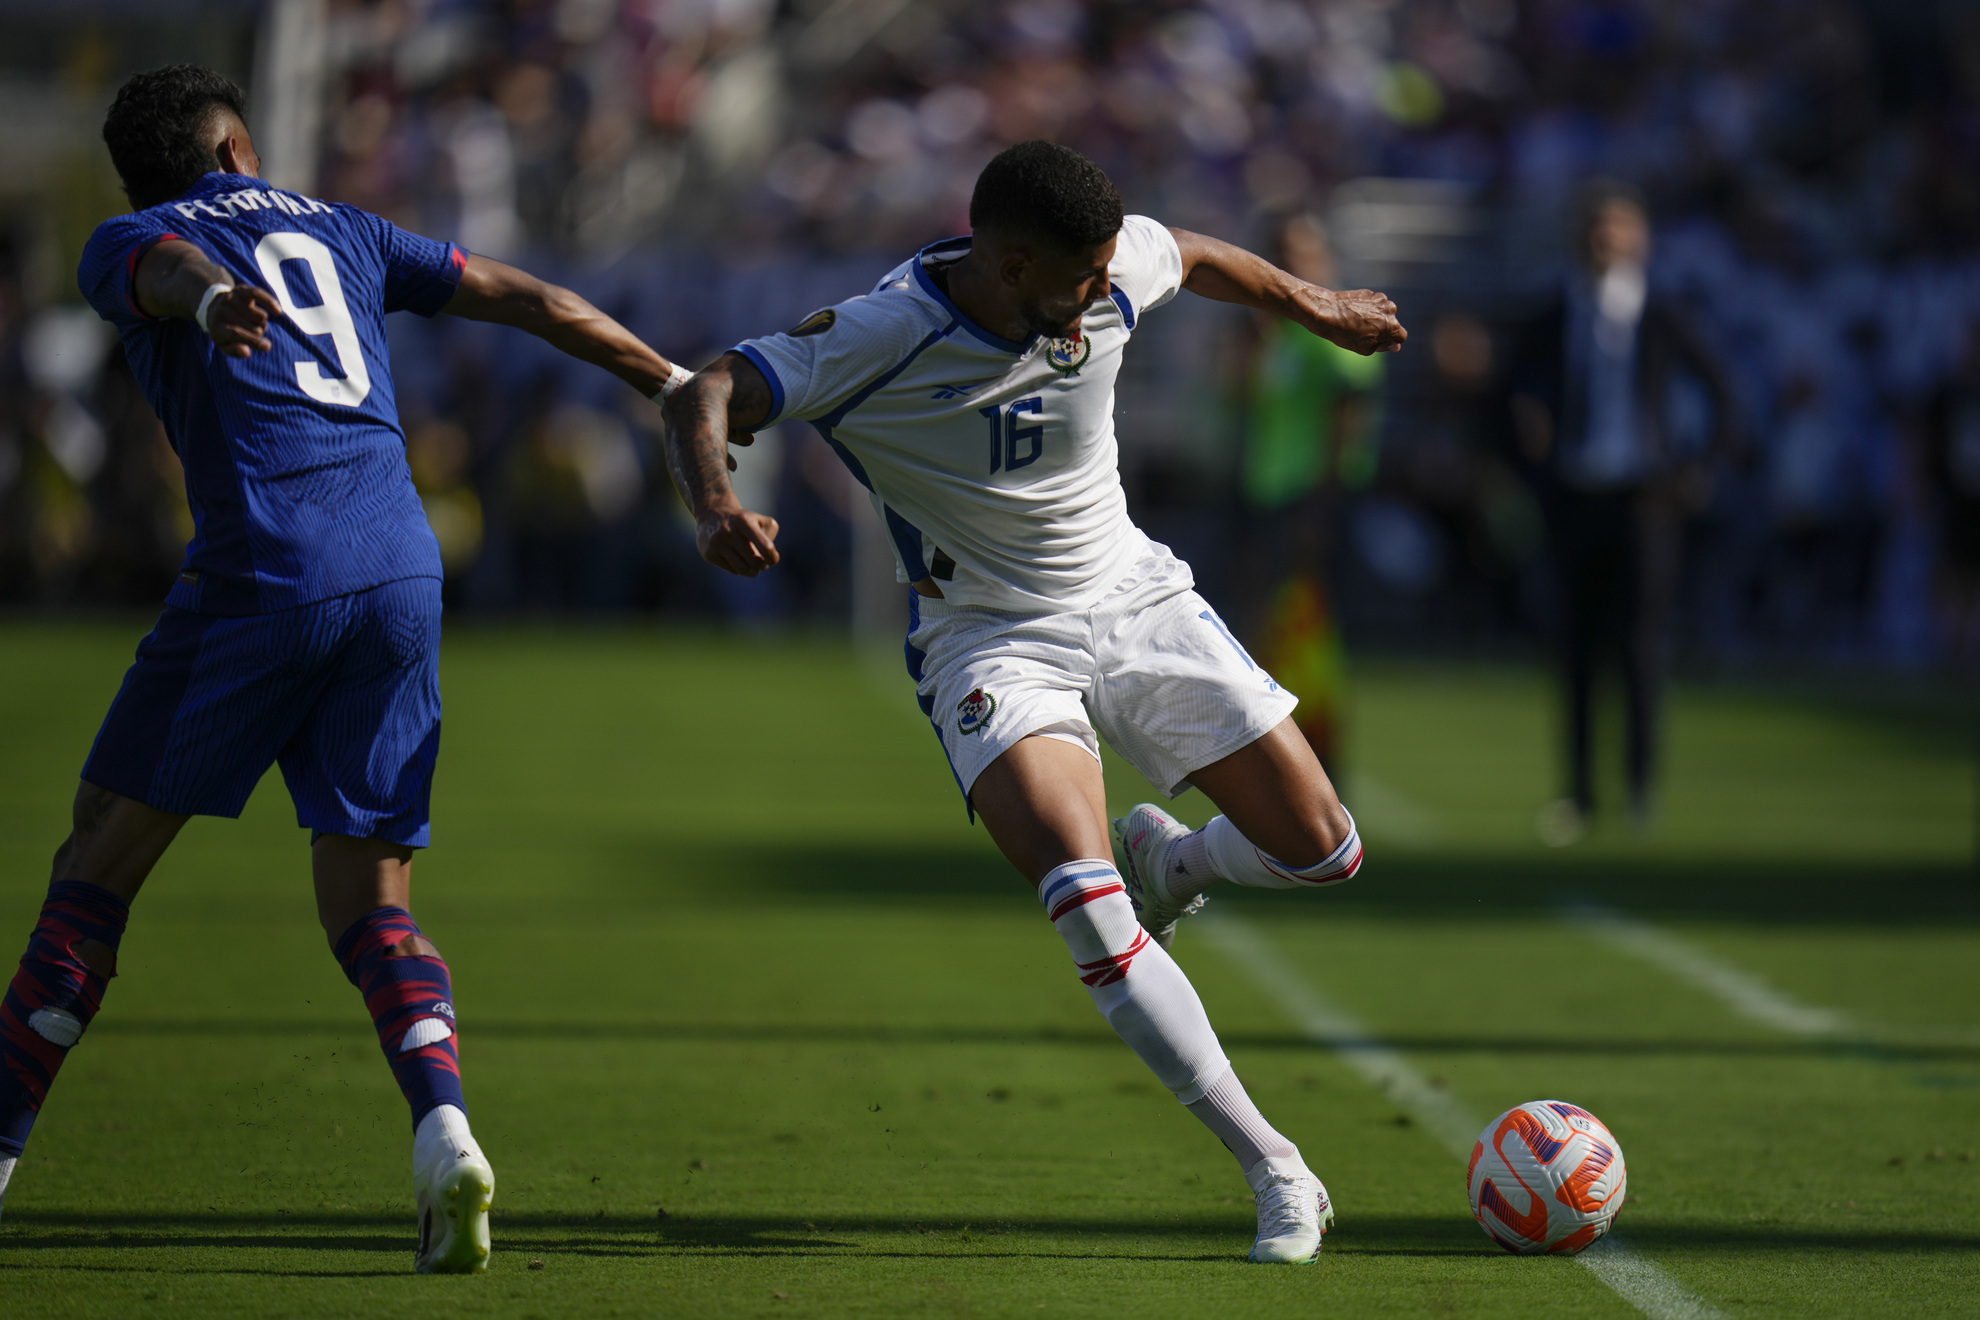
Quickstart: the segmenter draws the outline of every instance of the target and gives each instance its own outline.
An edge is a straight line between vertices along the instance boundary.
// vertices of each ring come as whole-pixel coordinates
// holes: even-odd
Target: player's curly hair
[[[101,132],[130,203],[138,210],[172,200],[186,192],[203,175],[221,167],[206,138],[215,115],[230,111],[245,120],[247,99],[240,88],[222,75],[199,65],[178,64],[135,75],[118,90]]]
[[[1123,220],[1123,206],[1114,184],[1098,165],[1072,148],[1035,139],[1014,145],[997,154],[984,168],[976,181],[968,214],[973,230],[998,229],[1031,234],[1069,250],[1082,250],[1105,242],[1120,230]]]

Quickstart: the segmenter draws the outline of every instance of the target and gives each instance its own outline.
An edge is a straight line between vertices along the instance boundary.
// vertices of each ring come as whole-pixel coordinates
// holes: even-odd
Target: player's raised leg
[[[1153,804],[1142,803],[1114,823],[1141,903],[1143,925],[1167,943],[1178,917],[1197,911],[1205,891],[1225,881],[1248,887],[1283,889],[1321,887],[1351,879],[1359,870],[1363,854],[1358,829],[1291,717],[1238,751],[1192,773],[1189,780],[1224,811],[1200,830],[1191,831]]]
[[[1110,856],[1100,764],[1084,746],[1036,735],[1018,740],[974,780],[970,798],[995,842],[1035,887],[1048,916],[1069,948],[1077,973],[1100,1013],[1170,1091],[1232,1151],[1257,1196],[1259,1231],[1250,1258],[1260,1262],[1302,1262],[1314,1259],[1333,1214],[1324,1187],[1307,1169],[1293,1144],[1272,1128],[1249,1098],[1224,1054],[1199,998],[1182,970],[1140,926]]]
[[[409,915],[412,848],[380,839],[325,835],[314,843],[312,861],[320,919],[341,967],[363,996],[388,1063],[410,1107],[414,1129],[413,1164],[419,1224],[418,1272],[471,1272],[485,1269],[490,1252],[488,1210],[495,1186],[492,1168],[470,1132],[461,1084],[449,968],[434,945]]]
[[[56,853],[49,892],[18,968],[0,1002],[0,1202],[53,1080],[100,1007],[109,980],[116,975],[117,955],[132,899],[188,817],[160,811],[85,781],[79,787],[72,811],[72,832]]]

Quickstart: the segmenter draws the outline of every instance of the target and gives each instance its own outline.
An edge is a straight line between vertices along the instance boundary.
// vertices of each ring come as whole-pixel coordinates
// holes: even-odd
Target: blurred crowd
[[[1674,380],[1670,448],[1688,461],[1675,600],[1678,645],[1704,660],[1789,656],[1908,665],[1971,662],[1980,646],[1980,5],[1789,0],[331,0],[323,12],[321,102],[312,190],[573,284],[670,354],[692,361],[858,291],[917,245],[963,230],[973,176],[1002,144],[1039,136],[1074,144],[1108,168],[1134,211],[1260,246],[1291,216],[1311,214],[1339,278],[1392,291],[1417,337],[1369,395],[1360,459],[1328,469],[1341,546],[1331,590],[1350,639],[1487,647],[1542,629],[1550,606],[1540,511],[1507,412],[1512,344],[1570,264],[1567,213],[1585,180],[1606,175],[1639,188],[1654,224],[1650,282],[1719,365],[1730,395]],[[858,510],[829,450],[798,427],[762,439],[739,476],[787,525],[786,568],[748,584],[704,571],[657,461],[658,416],[622,388],[515,336],[447,321],[394,326],[410,460],[447,558],[453,603],[495,609],[649,609],[707,617],[843,619],[849,606]],[[0,258],[0,600],[138,600],[155,596],[184,533],[170,454],[107,343],[83,380],[73,348],[99,333],[72,307],[26,307],[16,260]],[[1258,325],[1227,309],[1181,305],[1148,321],[1122,385],[1123,465],[1143,522],[1194,560],[1208,587],[1243,595],[1242,527],[1258,501],[1245,455],[1259,444]]]

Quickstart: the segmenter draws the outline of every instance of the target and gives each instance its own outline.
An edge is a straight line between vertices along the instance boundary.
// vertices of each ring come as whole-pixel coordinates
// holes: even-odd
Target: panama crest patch
[[[836,323],[836,310],[826,307],[811,314],[786,333],[791,337],[805,337],[823,333],[831,329]]]
[[[996,708],[995,698],[980,687],[971,691],[958,705],[957,709],[959,714],[958,731],[964,734],[976,733],[989,722]]]
[[[1066,338],[1055,338],[1050,341],[1047,352],[1048,363],[1057,371],[1066,376],[1075,376],[1091,356],[1091,341],[1082,333]]]

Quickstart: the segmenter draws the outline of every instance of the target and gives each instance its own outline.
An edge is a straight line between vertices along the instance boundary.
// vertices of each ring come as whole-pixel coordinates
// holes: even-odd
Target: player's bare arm
[[[1212,237],[1171,228],[1183,261],[1183,287],[1201,296],[1254,308],[1291,320],[1329,341],[1364,355],[1398,351],[1409,335],[1396,316],[1397,306],[1385,295],[1371,290],[1333,291],[1308,283],[1245,250]]]
[[[280,315],[280,304],[271,293],[253,284],[237,282],[232,274],[209,258],[196,244],[180,239],[168,239],[153,245],[138,262],[133,287],[138,308],[151,317],[196,320],[205,301],[205,330],[226,355],[240,359],[273,348],[267,333],[269,320]],[[209,289],[220,289],[207,299]]]
[[[442,311],[462,318],[503,324],[531,333],[570,356],[609,371],[645,395],[651,396],[669,380],[675,367],[621,324],[571,290],[549,283],[516,268],[482,256],[469,255],[457,290]]]
[[[752,430],[768,418],[772,404],[771,388],[759,369],[740,353],[726,353],[674,393],[664,404],[669,424],[665,447],[669,469],[681,496],[696,520],[698,550],[707,561],[729,572],[752,577],[779,561],[774,542],[779,528],[774,518],[744,509],[727,478],[734,465],[727,446],[752,442]]]

